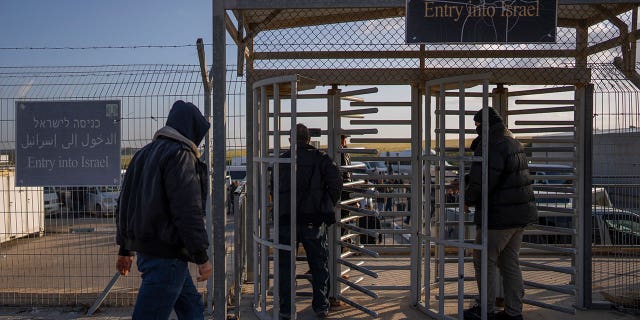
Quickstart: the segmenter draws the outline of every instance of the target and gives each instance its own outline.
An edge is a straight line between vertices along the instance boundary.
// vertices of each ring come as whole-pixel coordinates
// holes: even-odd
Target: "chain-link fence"
[[[637,142],[638,89],[631,80],[633,74],[627,66],[637,37],[633,4],[603,4],[590,6],[561,4],[556,44],[408,45],[404,43],[404,7],[252,10],[237,11],[234,22],[240,21],[247,34],[250,67],[246,77],[249,83],[271,76],[297,73],[314,79],[325,92],[323,85],[415,85],[425,80],[460,74],[491,71],[491,83],[554,85],[594,83],[593,185],[607,190],[612,208],[624,210],[626,216],[635,217],[639,210],[637,148],[630,147]],[[15,144],[15,101],[116,99],[121,101],[122,168],[136,150],[150,141],[154,132],[163,126],[169,108],[176,99],[189,100],[202,107],[204,92],[198,65],[120,65],[115,66],[0,68],[0,158],[2,185],[0,215],[4,224],[0,232],[0,305],[30,305],[91,304],[114,275],[113,263],[116,254],[114,208],[95,201],[95,195],[115,192],[107,186],[51,186],[25,189],[15,188],[12,180]],[[606,231],[621,229],[625,232],[609,236],[610,240],[622,239],[623,243],[611,243],[607,246],[594,247],[593,290],[619,306],[640,310],[638,295],[638,240],[631,240],[640,230],[632,219],[602,219]],[[237,76],[233,66],[227,69],[227,168],[241,171],[247,160],[247,109],[245,80]],[[132,305],[139,283],[139,275],[136,271],[118,281],[105,303],[113,305]],[[400,100],[394,86],[381,89],[381,101]],[[408,91],[405,87],[403,101],[408,101]],[[627,57],[615,64],[614,58]]]
[[[601,65],[594,69],[594,81],[595,85],[593,119],[593,164],[592,169],[594,190],[605,190],[609,198],[604,200],[594,195],[593,214],[594,251],[593,256],[593,284],[594,300],[597,295],[619,307],[636,311],[640,310],[640,277],[638,271],[640,264],[640,179],[639,149],[635,146],[639,143],[640,132],[637,125],[640,120],[639,90],[612,65]]]
[[[199,65],[111,65],[107,66],[31,67],[0,67],[0,158],[1,162],[0,209],[0,304],[27,306],[92,304],[114,276],[117,251],[115,240],[116,227],[114,213],[120,187],[95,185],[82,186],[52,185],[26,188],[15,187],[16,101],[62,101],[117,100],[121,101],[121,166],[123,171],[135,152],[150,141],[157,130],[164,126],[169,109],[176,100],[190,101],[202,108],[204,103],[204,93]],[[243,93],[235,72],[229,72],[229,105],[233,107],[228,114],[229,149],[243,149],[244,127],[242,107],[238,100]],[[134,267],[131,275],[119,278],[107,297],[104,305],[133,305],[140,282],[138,271]],[[202,292],[206,290],[204,283],[197,287]]]

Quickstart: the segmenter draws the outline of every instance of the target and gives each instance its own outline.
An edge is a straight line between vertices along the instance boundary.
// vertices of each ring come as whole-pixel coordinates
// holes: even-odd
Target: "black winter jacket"
[[[537,222],[537,210],[532,186],[530,181],[527,161],[523,146],[517,140],[512,137],[501,121],[490,126],[489,130],[488,151],[488,229],[506,229],[526,226],[531,223]],[[476,225],[481,225],[481,216],[480,212],[482,195],[482,166],[480,162],[474,162],[470,170],[468,183],[465,194],[465,204],[476,207],[476,213],[473,220]],[[478,136],[472,144],[475,156],[482,156],[481,136]]]
[[[208,185],[206,166],[199,158],[197,146],[207,132],[209,125],[200,113],[193,115],[195,106],[189,104],[192,109],[186,107],[175,113],[173,107],[166,125],[157,132],[152,142],[141,149],[133,157],[125,175],[120,195],[117,216],[117,242],[120,246],[119,255],[132,255],[132,251],[159,258],[175,258],[199,264],[208,262],[207,249],[209,245],[204,223],[206,192]]]
[[[333,223],[327,219],[327,215],[332,215],[336,204],[339,200],[342,188],[342,179],[338,168],[328,155],[308,144],[298,144],[297,153],[296,191],[297,209],[296,221],[298,225],[312,224],[317,226],[323,223]],[[289,164],[283,163],[279,167],[279,204],[280,224],[288,224],[291,216],[290,196],[291,192],[291,170]],[[284,158],[290,158],[291,152],[287,151],[280,156]]]

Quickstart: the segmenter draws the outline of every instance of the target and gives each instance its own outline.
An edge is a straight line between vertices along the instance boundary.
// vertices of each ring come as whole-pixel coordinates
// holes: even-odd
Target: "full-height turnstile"
[[[336,211],[339,222],[330,229],[330,248],[331,296],[376,318],[376,311],[364,307],[361,299],[352,299],[350,292],[360,292],[374,299],[383,290],[407,290],[413,304],[434,318],[459,318],[475,297],[486,303],[486,294],[477,292],[470,254],[473,249],[481,250],[486,266],[486,239],[480,244],[472,244],[476,228],[471,225],[472,215],[464,213],[462,193],[454,204],[446,201],[447,187],[456,178],[464,190],[464,174],[472,161],[482,161],[486,173],[486,159],[471,156],[470,150],[465,148],[474,136],[471,117],[482,108],[492,106],[501,113],[512,132],[524,143],[532,164],[562,164],[556,168],[568,182],[561,185],[543,184],[534,178],[536,192],[541,199],[565,196],[576,200],[563,207],[538,204],[543,217],[569,217],[569,224],[562,227],[542,223],[533,226],[526,231],[522,262],[527,293],[525,303],[571,313],[584,284],[585,252],[580,243],[587,243],[581,230],[587,230],[589,210],[582,197],[588,177],[584,176],[585,141],[579,128],[587,123],[588,88],[562,87],[509,91],[497,84],[491,92],[487,74],[430,81],[423,86],[412,86],[410,101],[367,101],[353,96],[376,92],[375,88],[344,92],[335,84],[324,93],[303,94],[298,92],[309,87],[307,80],[294,76],[263,80],[253,85],[253,164],[254,268],[255,272],[254,303],[256,313],[265,319],[277,318],[277,275],[273,267],[279,259],[276,249],[293,250],[277,242],[277,212],[279,203],[269,179],[280,163],[292,160],[279,158],[296,122],[319,123],[321,138],[315,138],[338,163],[342,153],[350,153],[354,161],[384,161],[390,168],[385,172],[362,172],[362,165],[341,166],[341,171],[354,173],[354,180],[343,185],[349,197],[342,200]],[[380,152],[376,149],[340,147],[340,134],[350,134],[352,143],[407,143],[407,152]],[[362,279],[380,277],[380,271],[403,270],[410,278],[408,285],[368,285]],[[375,117],[378,108],[410,108],[410,119],[381,119]],[[393,138],[381,136],[376,128],[383,126],[408,126],[411,137]],[[294,279],[292,297],[309,297],[308,275],[297,271],[297,292]],[[570,236],[570,244],[540,243],[535,237],[541,234]],[[375,258],[394,252],[404,252],[408,256],[394,264],[379,264]],[[545,300],[548,291],[566,295],[565,304]],[[375,205],[376,199],[391,199],[396,205],[391,208]],[[380,220],[380,225],[368,226],[358,222],[370,218]],[[539,259],[547,253],[559,255],[558,259]],[[365,237],[380,239],[377,243],[362,243]],[[292,271],[296,275],[296,259],[291,259]],[[340,210],[348,211],[349,215],[340,220]],[[551,136],[540,137],[540,133],[557,133]],[[486,208],[477,213],[486,216]],[[297,260],[305,260],[301,253]]]

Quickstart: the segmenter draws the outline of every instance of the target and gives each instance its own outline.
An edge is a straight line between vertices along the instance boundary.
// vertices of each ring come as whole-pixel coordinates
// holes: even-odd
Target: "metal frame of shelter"
[[[247,138],[247,154],[248,186],[247,208],[253,208],[255,214],[266,205],[254,202],[261,197],[255,192],[267,192],[259,187],[258,169],[269,159],[261,157],[258,143],[267,137],[266,117],[260,119],[255,108],[260,98],[254,93],[279,83],[289,83],[289,98],[296,100],[298,79],[312,79],[319,85],[412,85],[411,110],[413,118],[409,122],[414,140],[409,139],[415,152],[409,159],[414,170],[420,173],[425,163],[436,166],[440,179],[436,179],[438,198],[444,193],[445,147],[441,138],[447,131],[443,122],[436,130],[437,152],[435,156],[424,152],[421,143],[423,131],[429,143],[430,128],[422,128],[421,117],[442,116],[447,112],[457,112],[462,117],[460,111],[445,109],[444,96],[460,97],[460,103],[473,94],[464,90],[471,86],[465,82],[481,83],[484,110],[488,104],[487,84],[548,85],[564,86],[561,90],[574,92],[574,100],[557,102],[568,104],[575,113],[574,136],[568,143],[577,156],[572,161],[576,168],[571,196],[581,200],[571,209],[560,213],[578,215],[573,229],[559,231],[577,234],[578,243],[570,254],[575,254],[575,264],[571,267],[546,267],[570,275],[574,287],[542,286],[553,291],[576,295],[575,306],[588,308],[592,305],[590,264],[591,232],[590,219],[579,218],[589,213],[591,197],[585,197],[585,190],[590,190],[590,100],[592,95],[590,70],[587,64],[589,56],[613,48],[619,48],[622,54],[615,64],[624,75],[638,85],[640,77],[635,70],[636,42],[640,36],[640,30],[636,30],[639,1],[623,0],[601,1],[577,0],[559,0],[558,26],[575,30],[576,37],[575,49],[547,50],[425,50],[424,45],[418,50],[394,51],[302,51],[254,52],[253,41],[263,31],[356,21],[360,10],[369,19],[404,17],[405,0],[334,0],[311,1],[275,0],[213,0],[213,60],[211,73],[213,85],[212,118],[213,160],[213,212],[222,212],[225,196],[222,188],[225,172],[225,85],[226,69],[226,32],[238,46],[238,74],[247,74]],[[406,232],[411,234],[411,284],[408,288],[413,304],[422,307],[428,315],[444,317],[443,302],[446,297],[444,286],[440,286],[439,308],[429,304],[429,294],[431,271],[430,242],[441,252],[445,246],[486,250],[486,241],[475,247],[465,242],[461,232],[458,239],[444,240],[442,232],[431,235],[429,228],[422,228],[416,223]],[[420,68],[326,68],[302,69],[298,68],[260,69],[254,67],[255,61],[289,59],[415,59],[420,61]],[[427,68],[425,61],[434,58],[537,58],[542,57],[575,59],[571,68]],[[408,213],[418,223],[430,217],[429,192],[423,194],[421,186],[430,185],[419,175],[412,175],[410,198],[413,210]],[[225,278],[225,255],[214,254],[214,304],[221,307],[214,310],[215,318],[226,317]],[[620,33],[617,37],[589,46],[589,27],[607,20],[618,28]],[[224,252],[224,215],[215,215],[213,252]],[[267,267],[267,239],[254,232],[254,242],[246,248],[253,252],[261,248],[262,267]],[[338,124],[325,132],[334,156],[346,151],[334,146],[341,131]],[[254,281],[263,283],[262,292],[266,296],[269,274],[250,269]],[[617,15],[628,11],[632,13],[632,31]],[[465,158],[461,148],[452,160],[465,161],[483,161],[486,168],[486,159]],[[443,284],[447,277],[442,270],[444,257],[441,253],[439,261],[440,273],[435,277]],[[523,111],[504,109],[502,115],[518,115]],[[460,126],[450,133],[464,134],[466,129]],[[291,122],[295,124],[296,114],[292,106]],[[328,123],[332,127],[338,123],[335,116]],[[454,299],[465,299],[464,289]],[[531,104],[544,104],[552,101],[530,101]],[[464,223],[460,217],[456,222],[462,230]],[[465,257],[458,256],[458,269]],[[446,222],[442,219],[438,221],[443,229]],[[485,295],[481,293],[482,303],[487,303]],[[431,111],[432,97],[437,102]],[[539,112],[553,112],[552,107]],[[498,103],[494,92],[494,108]],[[271,318],[263,309],[264,318]],[[286,77],[297,74],[294,80]],[[539,93],[550,92],[540,88]],[[466,79],[463,75],[476,75]],[[534,301],[529,303],[546,306]],[[486,207],[481,213],[486,216]],[[334,249],[333,258],[338,258]],[[536,267],[532,262],[527,267]]]

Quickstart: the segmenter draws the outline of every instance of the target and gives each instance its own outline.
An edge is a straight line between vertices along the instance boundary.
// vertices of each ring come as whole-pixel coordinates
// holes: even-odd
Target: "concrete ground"
[[[3,245],[0,263],[0,297],[5,305],[15,304],[23,307],[0,307],[0,320],[90,319],[111,320],[130,319],[132,310],[130,306],[139,285],[139,275],[136,270],[126,278],[121,278],[103,304],[93,316],[86,316],[87,309],[114,274],[116,247],[113,242],[113,226],[107,221],[97,219],[76,224],[74,230],[68,224],[49,225],[50,234],[41,238],[19,240],[10,245]],[[378,313],[378,319],[392,320],[411,319],[430,319],[427,315],[409,304],[409,294],[406,290],[374,290],[380,298],[374,299],[351,289],[343,294],[350,299]],[[524,305],[524,319],[568,319],[591,320],[618,319],[623,320],[640,319],[640,315],[614,310],[577,310],[575,316],[530,305]],[[391,270],[379,268],[377,279],[366,277],[358,284],[366,286],[407,286],[409,282],[409,270]],[[528,288],[526,297],[567,307],[573,305],[570,296]],[[240,319],[260,319],[253,311],[253,285],[244,284],[241,297]],[[331,311],[328,319],[372,319],[372,317],[350,306],[342,306]],[[407,256],[383,256],[379,259],[357,257],[367,266],[409,265]],[[612,279],[623,272],[638,273],[623,266],[639,266],[624,259],[619,265],[620,270],[613,272],[610,265],[598,262],[594,263],[594,271],[611,274]],[[316,318],[310,307],[310,299],[299,296],[296,302],[298,309],[298,319],[311,320]],[[561,266],[568,262],[556,257],[534,257],[537,263]],[[551,279],[549,273],[525,269],[525,279]],[[454,317],[458,314],[456,300],[445,300],[445,314]],[[301,279],[298,283],[298,292],[310,292],[308,281]],[[445,277],[449,278],[457,276],[457,264],[446,268]],[[431,308],[438,308],[437,289],[432,290]],[[465,282],[465,293],[473,293],[475,286],[472,282]],[[456,282],[445,287],[446,294],[455,294]],[[602,282],[598,288],[616,287],[616,282]],[[559,277],[553,281],[566,284],[572,280],[568,277]],[[472,275],[470,262],[464,265],[464,275]],[[308,268],[301,261],[297,272],[304,273]],[[60,305],[53,307],[32,307],[44,303]],[[360,275],[351,273],[350,280],[356,280]],[[471,301],[466,299],[464,307],[470,307]],[[638,283],[626,283],[630,287],[637,287]],[[31,283],[38,285],[30,288]]]

